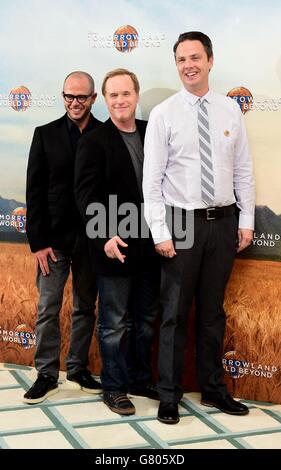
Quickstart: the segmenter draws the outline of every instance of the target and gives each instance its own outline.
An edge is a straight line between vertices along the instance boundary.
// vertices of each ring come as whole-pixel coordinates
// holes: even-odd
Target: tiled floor
[[[22,396],[36,378],[36,372],[33,368],[6,364],[0,364],[0,448],[5,449],[236,449],[281,449],[281,405],[277,405],[253,402],[247,402],[250,408],[250,415],[238,417],[224,414],[215,409],[202,406],[199,401],[199,393],[187,393],[181,402],[180,411],[181,419],[179,424],[172,426],[159,423],[156,419],[158,402],[143,398],[132,398],[138,412],[134,416],[122,417],[112,412],[104,405],[100,396],[87,394],[64,383],[65,373],[60,374],[59,392],[41,404],[35,405],[27,405],[22,402]]]

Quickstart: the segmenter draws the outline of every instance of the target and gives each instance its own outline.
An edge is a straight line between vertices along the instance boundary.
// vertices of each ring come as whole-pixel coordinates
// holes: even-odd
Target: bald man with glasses
[[[76,71],[69,74],[65,79],[62,93],[66,114],[57,120],[35,129],[28,162],[26,199],[27,207],[27,235],[31,250],[37,262],[37,285],[39,292],[38,315],[36,325],[36,340],[35,365],[38,372],[37,380],[24,396],[24,402],[31,404],[39,403],[58,391],[58,378],[60,366],[60,342],[59,315],[62,305],[64,288],[71,269],[72,275],[73,306],[70,345],[66,360],[67,380],[73,385],[89,393],[100,393],[101,385],[93,379],[88,368],[88,354],[95,323],[94,310],[97,292],[96,282],[90,267],[85,231],[76,206],[73,191],[75,158],[76,150],[80,137],[101,124],[90,112],[97,96],[93,78],[86,72]]]

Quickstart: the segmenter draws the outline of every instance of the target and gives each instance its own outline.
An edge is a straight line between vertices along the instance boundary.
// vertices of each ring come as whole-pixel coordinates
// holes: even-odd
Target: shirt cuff
[[[151,231],[153,239],[155,245],[162,242],[167,241],[172,239],[170,232],[166,224],[165,225],[161,225],[161,226],[156,228],[152,228]]]
[[[241,229],[247,229],[254,230],[254,225],[255,219],[254,215],[244,214],[240,212],[239,217],[239,223],[238,227]]]

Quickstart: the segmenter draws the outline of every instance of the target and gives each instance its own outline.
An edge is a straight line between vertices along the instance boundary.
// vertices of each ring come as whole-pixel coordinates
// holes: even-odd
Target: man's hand
[[[158,254],[165,257],[172,258],[177,254],[174,248],[174,245],[172,240],[168,240],[163,242],[162,242],[155,245],[155,248]]]
[[[125,247],[129,246],[118,236],[116,236],[112,238],[104,245],[104,250],[106,254],[109,258],[113,258],[118,259],[123,264],[126,257],[126,255],[122,254],[119,249],[118,246],[119,244],[121,247]]]
[[[53,260],[51,261],[57,262],[57,259],[51,247],[49,247],[38,251],[34,254],[36,258],[37,265],[39,265],[43,276],[45,276],[49,274],[48,255]]]
[[[238,229],[238,242],[237,253],[241,252],[242,250],[246,248],[251,244],[253,237],[253,230],[249,229],[244,229],[240,228],[242,229]]]

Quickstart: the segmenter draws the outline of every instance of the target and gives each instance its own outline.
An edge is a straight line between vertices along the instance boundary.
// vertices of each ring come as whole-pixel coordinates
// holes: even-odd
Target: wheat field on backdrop
[[[256,367],[260,364],[265,365],[275,365],[278,369],[271,378],[248,375],[235,379],[226,375],[226,381],[229,387],[236,396],[255,400],[270,401],[281,403],[281,308],[281,262],[237,259],[227,289],[225,299],[225,307],[227,318],[227,326],[225,340],[225,351],[237,351],[242,358],[251,363]],[[36,271],[34,258],[31,254],[28,245],[22,244],[0,243],[0,330],[15,331],[19,325],[27,325],[32,331],[35,326],[38,296],[35,282]],[[14,342],[3,341],[0,331],[0,362],[23,364],[33,366],[34,347],[25,350],[22,345]],[[62,310],[60,316],[61,338],[61,369],[64,370],[64,358],[68,351],[72,304],[70,278],[66,286]],[[93,373],[100,373],[100,360],[96,341],[94,336],[90,351],[90,367]],[[184,372],[188,375],[188,368],[193,366],[187,364]]]

